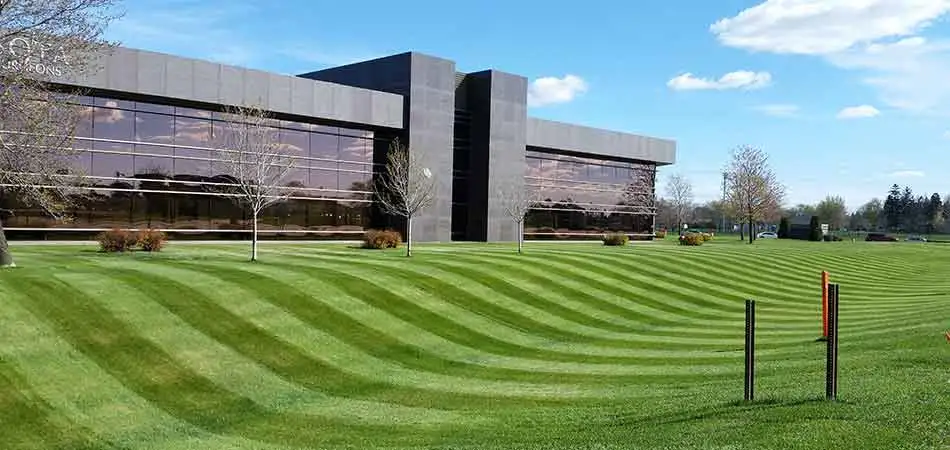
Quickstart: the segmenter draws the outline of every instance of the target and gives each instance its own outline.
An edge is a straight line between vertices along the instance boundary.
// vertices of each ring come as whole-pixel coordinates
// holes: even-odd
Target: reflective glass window
[[[93,143],[93,148],[97,149],[123,151],[130,151],[130,143],[134,137],[134,128],[133,113],[130,111],[100,107],[95,107],[93,115],[93,134],[97,141]]]
[[[182,107],[175,107],[175,115],[183,117],[188,117],[206,119],[212,119],[212,113],[211,111],[199,109]]]
[[[368,184],[371,179],[371,174],[369,173],[347,170],[340,170],[338,175],[339,183],[339,189],[342,191],[365,191],[369,188]]]
[[[128,110],[135,110],[135,103],[131,101],[121,100],[109,98],[101,97],[95,97],[93,103],[96,106],[110,108],[116,108]]]
[[[212,176],[211,170],[210,151],[187,148],[175,148],[174,172],[176,176],[184,176],[189,178],[200,177],[207,177]]]
[[[342,136],[340,138],[340,159],[346,161],[367,162],[371,162],[371,156],[367,150],[368,141],[366,139]]]
[[[309,133],[303,131],[286,129],[282,129],[279,133],[279,137],[281,145],[282,151],[286,152],[291,155],[304,158],[309,157]],[[305,163],[304,159],[297,162],[301,164]]]
[[[175,120],[173,116],[136,111],[135,116],[135,141],[166,144],[173,144],[175,141]],[[169,148],[168,154],[171,153]]]
[[[71,166],[76,170],[78,174],[85,175],[91,175],[92,171],[92,153],[88,151],[81,151],[73,154],[72,159]]]
[[[102,177],[131,177],[134,172],[133,154],[94,153],[92,156],[92,167],[91,176]]]
[[[150,178],[171,178],[174,174],[174,159],[168,157],[158,156],[143,156],[137,153],[134,158],[134,174],[138,177],[146,176]]]
[[[91,149],[93,145],[93,140],[82,138],[90,138],[94,137],[93,127],[94,125],[94,108],[91,106],[84,106],[80,108],[77,120],[76,127],[74,131],[73,147],[79,149]]]
[[[135,102],[135,107],[136,111],[169,115],[169,116],[174,115],[175,108],[173,106],[163,105],[146,102]]]
[[[322,125],[312,124],[310,129],[315,132],[326,134],[334,135],[338,135],[340,132],[340,127],[335,127]]]
[[[297,188],[309,188],[309,170],[296,167],[294,167],[285,175],[282,185]],[[301,195],[305,191],[300,191]]]
[[[211,121],[209,120],[185,117],[175,117],[175,144],[181,146],[209,147],[211,136]]]
[[[337,171],[332,169],[312,169],[310,172],[310,183],[311,187],[319,189],[325,189],[336,190],[338,185]]]
[[[315,158],[331,160],[339,160],[339,150],[340,136],[329,135],[318,133],[312,133],[310,137],[310,157]]]

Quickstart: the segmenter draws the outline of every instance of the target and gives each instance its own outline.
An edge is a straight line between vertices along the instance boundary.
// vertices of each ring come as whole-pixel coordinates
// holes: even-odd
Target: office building
[[[526,239],[594,237],[609,229],[647,237],[653,232],[655,168],[675,162],[675,141],[537,119],[528,116],[526,77],[492,70],[461,74],[453,61],[413,52],[292,76],[120,47],[103,59],[103,69],[84,79],[53,78],[64,86],[86,89],[80,100],[86,112],[73,144],[82,150],[81,164],[89,182],[88,196],[76,207],[68,224],[56,221],[10,195],[0,196],[0,207],[15,211],[3,221],[12,239],[52,239],[85,238],[109,228],[162,229],[175,238],[241,239],[249,235],[248,213],[218,192],[227,181],[217,173],[210,142],[224,125],[223,105],[260,104],[273,114],[281,142],[305,155],[286,180],[292,197],[269,208],[261,219],[261,237],[299,239],[358,239],[367,228],[401,227],[401,221],[381,213],[374,203],[370,182],[385,162],[388,145],[395,137],[421,156],[436,182],[435,202],[413,221],[413,237],[418,241],[513,241],[518,230],[504,209],[498,190],[530,190],[537,200],[525,224]]]

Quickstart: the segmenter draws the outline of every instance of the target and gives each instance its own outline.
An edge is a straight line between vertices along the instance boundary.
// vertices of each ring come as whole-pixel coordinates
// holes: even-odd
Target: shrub
[[[368,230],[364,235],[363,244],[363,248],[372,249],[377,249],[398,248],[402,241],[401,234],[395,231],[389,230]]]
[[[143,251],[150,252],[160,252],[165,245],[167,240],[166,234],[157,230],[148,229],[140,233],[138,237],[138,245]]]
[[[609,246],[622,246],[626,245],[629,241],[629,237],[624,233],[608,233],[603,236],[602,240],[604,245]]]
[[[113,253],[129,251],[133,249],[137,242],[137,236],[129,231],[116,228],[99,234],[98,239],[101,251]]]
[[[700,234],[701,238],[703,242],[707,242],[713,239],[713,234],[711,233],[705,233],[705,232]]]
[[[701,234],[695,233],[690,233],[679,236],[679,244],[687,246],[699,246],[706,242],[704,238]]]
[[[788,239],[790,230],[790,223],[788,217],[782,217],[778,228],[777,235],[779,239]]]
[[[658,239],[665,239],[667,235],[667,231],[665,230],[660,230],[655,232],[655,237]]]
[[[810,221],[809,230],[809,241],[822,241],[823,235],[819,222],[819,216],[812,216]]]

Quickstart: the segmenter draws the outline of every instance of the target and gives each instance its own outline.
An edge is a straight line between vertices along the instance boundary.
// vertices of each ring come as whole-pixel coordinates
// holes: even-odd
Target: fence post
[[[829,284],[829,273],[826,271],[822,271],[821,276],[822,302],[822,337],[826,339],[828,338],[828,312],[829,290],[828,286]]]
[[[755,300],[746,300],[745,323],[745,365],[744,398],[745,402],[754,400],[754,361],[755,321]]]
[[[838,335],[839,313],[839,288],[838,284],[829,284],[828,309],[828,329],[827,350],[826,373],[826,398],[829,400],[837,400],[838,363]]]

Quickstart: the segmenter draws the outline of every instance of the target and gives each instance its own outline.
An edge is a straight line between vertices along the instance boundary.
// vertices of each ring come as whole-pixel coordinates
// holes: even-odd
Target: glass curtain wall
[[[12,237],[56,236],[47,231],[73,231],[75,235],[88,235],[110,228],[159,229],[206,238],[244,238],[250,228],[249,214],[229,198],[214,194],[228,181],[218,172],[211,147],[212,137],[224,129],[223,114],[211,111],[97,97],[81,97],[85,113],[73,145],[83,150],[77,163],[87,178],[89,188],[73,212],[70,223],[57,222],[40,210],[29,208],[17,199],[0,191],[0,207],[14,211],[4,222]],[[297,238],[354,238],[368,227],[371,195],[373,132],[280,120],[274,120],[281,144],[303,155],[287,179],[287,186],[293,189],[291,197],[267,209],[261,216],[260,225],[263,235]]]
[[[599,239],[604,232],[625,232],[633,238],[647,239],[652,237],[655,213],[654,188],[657,166],[648,163],[615,161],[580,157],[547,152],[532,148],[527,151],[526,189],[534,200],[525,222],[525,238],[530,239]]]

